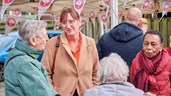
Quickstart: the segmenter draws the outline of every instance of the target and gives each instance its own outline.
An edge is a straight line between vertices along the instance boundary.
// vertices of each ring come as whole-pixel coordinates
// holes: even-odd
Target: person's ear
[[[29,42],[32,46],[36,46],[37,44],[35,38],[31,38],[30,37]]]
[[[142,21],[140,20],[138,20],[138,27],[141,27],[142,25]]]
[[[169,47],[171,47],[171,41],[169,41]]]
[[[162,43],[160,45],[161,47],[161,51],[164,47],[164,44]]]

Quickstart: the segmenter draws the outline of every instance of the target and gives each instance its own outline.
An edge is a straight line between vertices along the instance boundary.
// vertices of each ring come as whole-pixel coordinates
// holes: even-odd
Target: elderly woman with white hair
[[[58,95],[56,91],[54,91],[50,83],[49,82],[47,73],[45,69],[42,65],[37,59],[38,57],[42,52],[45,48],[46,42],[48,39],[48,37],[46,31],[46,26],[47,26],[46,22],[42,21],[34,20],[28,20],[20,27],[19,34],[20,38],[16,41],[15,47],[9,53],[9,54],[6,59],[4,68],[5,68],[4,72],[5,88],[5,95],[8,96],[56,96]]]
[[[129,71],[128,67],[126,63],[119,55],[115,53],[112,53],[108,56],[103,58],[100,62],[100,70],[99,68],[98,74],[99,80],[101,83],[100,85],[93,88],[89,89],[85,92],[84,96],[143,96],[144,92],[140,90],[135,88],[131,83],[127,82],[128,74],[129,76]]]

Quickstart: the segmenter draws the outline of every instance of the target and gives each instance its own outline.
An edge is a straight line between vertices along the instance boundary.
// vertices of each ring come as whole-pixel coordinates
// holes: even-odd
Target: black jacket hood
[[[139,36],[143,34],[143,31],[138,27],[132,24],[128,23],[122,23],[118,25],[111,30],[110,33],[113,39],[114,39],[118,41],[127,42],[133,39],[138,37]]]

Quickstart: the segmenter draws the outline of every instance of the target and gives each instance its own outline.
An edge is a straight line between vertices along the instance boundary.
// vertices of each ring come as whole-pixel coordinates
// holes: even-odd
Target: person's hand
[[[156,95],[150,92],[147,92],[146,94],[145,92],[143,96],[156,96]]]

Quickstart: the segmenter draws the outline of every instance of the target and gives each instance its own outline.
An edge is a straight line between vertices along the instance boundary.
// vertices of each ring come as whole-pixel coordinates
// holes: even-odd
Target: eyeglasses
[[[65,21],[61,23],[63,25],[61,26],[66,26],[67,24],[72,25],[75,23],[75,20],[67,20],[69,21]]]

